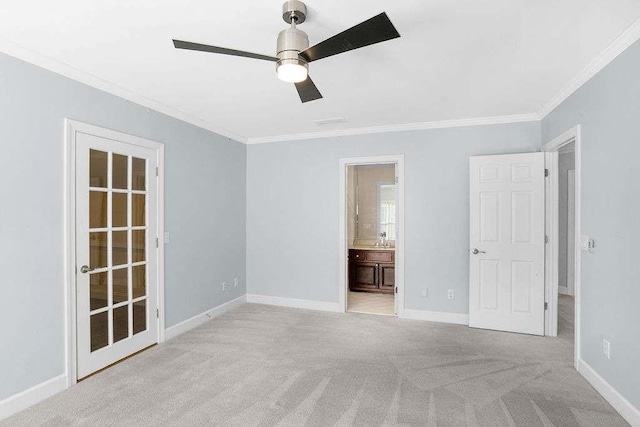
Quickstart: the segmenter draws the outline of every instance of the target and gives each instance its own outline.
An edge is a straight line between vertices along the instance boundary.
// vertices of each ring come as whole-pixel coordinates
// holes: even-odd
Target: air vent
[[[336,118],[331,118],[315,120],[313,121],[316,125],[321,126],[330,124],[345,123],[348,121],[344,118],[342,117],[338,117]]]

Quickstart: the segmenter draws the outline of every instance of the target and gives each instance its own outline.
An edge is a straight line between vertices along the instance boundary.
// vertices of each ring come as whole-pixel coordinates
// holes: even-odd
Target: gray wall
[[[558,272],[558,282],[560,287],[567,287],[568,261],[568,210],[569,206],[568,191],[568,172],[575,169],[575,154],[572,152],[565,153],[561,152],[558,157],[558,171],[559,179],[558,183],[559,197],[558,233],[559,241]]]
[[[331,302],[338,302],[338,159],[344,157],[396,154],[405,154],[405,262],[406,308],[461,313],[468,313],[468,269],[469,211],[468,157],[475,155],[540,151],[540,124],[528,123],[355,136],[329,139],[251,145],[248,149],[247,210],[247,273],[248,293]],[[446,300],[447,289],[455,289],[455,300]],[[420,294],[422,288],[429,288],[429,298],[423,298]]]
[[[63,274],[63,119],[67,117],[165,143],[166,167],[166,230],[171,233],[171,242],[166,247],[166,305],[167,327],[245,293],[245,206],[246,146],[89,87],[5,55],[0,54],[0,248],[0,400],[63,373],[64,369]],[[231,281],[239,275],[241,286],[223,293],[219,284],[222,280]]]
[[[581,306],[582,313],[581,346],[582,358],[631,403],[640,409],[640,308],[640,267],[638,245],[640,232],[640,96],[640,43],[635,43],[546,117],[542,122],[543,142],[550,140],[577,124],[582,126],[582,233],[595,238],[595,250],[593,254],[582,253]],[[611,361],[604,358],[602,351],[603,337],[611,341]]]

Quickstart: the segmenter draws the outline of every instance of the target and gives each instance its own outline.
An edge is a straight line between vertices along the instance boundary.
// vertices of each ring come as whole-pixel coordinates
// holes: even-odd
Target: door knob
[[[476,255],[480,253],[486,253],[485,251],[481,251],[476,248],[475,247],[472,251],[473,254]]]
[[[89,266],[85,265],[83,265],[80,270],[82,272],[80,273],[85,273],[85,274],[94,270],[96,269],[94,268],[90,268]]]

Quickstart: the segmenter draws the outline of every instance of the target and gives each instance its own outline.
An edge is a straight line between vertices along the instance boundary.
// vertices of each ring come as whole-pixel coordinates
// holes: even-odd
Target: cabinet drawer
[[[366,260],[370,262],[375,262],[394,263],[394,251],[381,251],[373,250],[371,251],[366,251]]]
[[[362,262],[366,261],[366,259],[367,251],[363,250],[356,250],[353,249],[349,250],[349,260],[353,262]]]

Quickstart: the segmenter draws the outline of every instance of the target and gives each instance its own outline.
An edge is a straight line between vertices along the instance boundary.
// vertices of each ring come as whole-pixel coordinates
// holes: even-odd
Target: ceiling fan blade
[[[222,54],[264,60],[276,62],[277,58],[265,55],[225,48],[202,44],[178,40],[173,39],[174,48],[206,52]]]
[[[303,103],[323,98],[315,85],[309,76],[308,76],[306,80],[295,84],[295,86],[302,102]]]
[[[400,37],[400,35],[393,25],[385,12],[376,16],[344,31],[301,52],[300,55],[309,62],[314,61],[331,56],[367,46]]]

